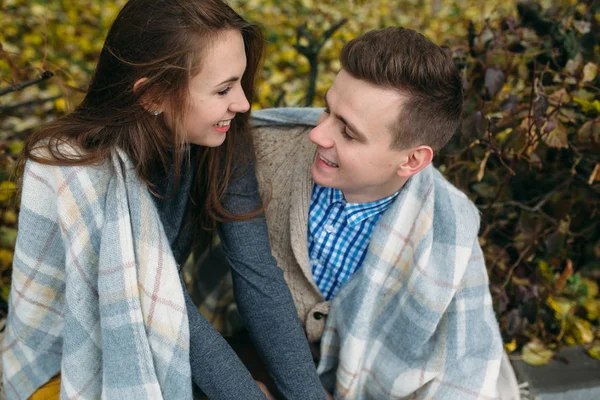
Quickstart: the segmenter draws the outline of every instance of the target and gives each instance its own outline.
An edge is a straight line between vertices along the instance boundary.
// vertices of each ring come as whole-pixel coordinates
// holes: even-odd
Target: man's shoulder
[[[308,138],[308,132],[311,128],[307,126],[299,125],[274,125],[268,126],[257,127],[253,129],[253,137],[255,149],[257,170],[268,175],[287,172],[292,173],[298,173],[300,168],[309,167],[311,161],[314,156],[315,147]]]
[[[439,170],[433,168],[435,187],[435,203],[436,217],[441,218],[452,218],[456,224],[457,221],[466,229],[472,232],[476,235],[479,228],[480,218],[480,213],[477,207],[468,196],[445,178]]]

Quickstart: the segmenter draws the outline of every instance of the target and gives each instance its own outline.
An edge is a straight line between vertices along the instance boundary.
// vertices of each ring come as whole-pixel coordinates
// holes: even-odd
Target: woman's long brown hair
[[[129,0],[120,12],[110,28],[85,98],[73,112],[29,137],[25,144],[19,163],[21,169],[27,159],[49,165],[90,165],[103,163],[116,148],[122,149],[134,164],[139,178],[150,185],[150,179],[160,168],[166,172],[173,162],[176,188],[180,179],[182,162],[189,150],[183,130],[184,114],[188,108],[190,79],[201,70],[204,50],[226,30],[238,30],[243,37],[247,60],[247,67],[241,83],[246,96],[251,102],[254,94],[254,80],[262,58],[263,37],[259,27],[247,22],[221,0]],[[234,119],[224,144],[214,148],[201,148],[197,166],[196,181],[192,193],[196,219],[207,229],[214,228],[217,222],[247,218],[250,214],[239,216],[230,214],[223,208],[221,201],[233,172],[234,158],[236,167],[251,160],[253,153],[247,113],[238,113]],[[154,104],[168,104],[173,117],[171,127],[166,126],[161,116],[155,116],[148,112]],[[77,154],[64,149],[77,148]],[[134,89],[134,84],[141,79],[145,79]]]

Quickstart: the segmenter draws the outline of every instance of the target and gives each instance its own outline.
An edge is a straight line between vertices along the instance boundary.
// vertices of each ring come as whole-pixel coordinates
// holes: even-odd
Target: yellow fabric
[[[28,400],[60,400],[60,391],[61,381],[60,374],[58,374],[45,384],[36,391]]]

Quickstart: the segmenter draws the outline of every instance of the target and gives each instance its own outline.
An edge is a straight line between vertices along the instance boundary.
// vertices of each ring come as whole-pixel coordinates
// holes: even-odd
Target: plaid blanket
[[[498,325],[492,307],[483,255],[477,240],[479,221],[478,211],[465,195],[452,186],[430,165],[409,180],[394,203],[381,218],[374,230],[363,266],[348,282],[332,302],[326,328],[322,338],[319,374],[336,371],[336,399],[412,398],[475,399],[494,399],[498,397],[497,383],[503,351]]]
[[[3,381],[7,399],[27,398],[54,375],[61,372],[61,398],[182,399],[192,398],[189,356],[189,336],[187,315],[177,267],[157,212],[146,186],[137,177],[131,163],[123,152],[117,151],[102,166],[60,167],[28,162],[24,173],[18,235],[13,266],[13,276],[6,330],[2,345]]]

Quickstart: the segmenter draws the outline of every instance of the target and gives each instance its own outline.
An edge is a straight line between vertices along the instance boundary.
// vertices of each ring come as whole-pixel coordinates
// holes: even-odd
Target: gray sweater
[[[244,322],[254,343],[277,386],[286,399],[324,399],[325,395],[314,366],[307,341],[282,272],[271,255],[265,219],[262,215],[250,220],[220,224],[219,231],[222,245],[232,269],[235,296]],[[224,339],[199,312],[184,287],[184,291],[190,327],[190,357],[193,380],[210,399],[265,399],[248,371]],[[194,174],[188,168],[183,172],[177,195],[163,198],[153,196],[177,263],[182,266],[192,247],[193,227],[186,218],[190,189],[194,180]],[[224,206],[231,212],[240,214],[254,210],[261,203],[253,165],[243,175],[230,183],[224,201]],[[158,195],[172,193],[173,181],[172,170],[168,177],[157,177],[154,181]],[[197,147],[192,146],[192,165],[197,152]]]

